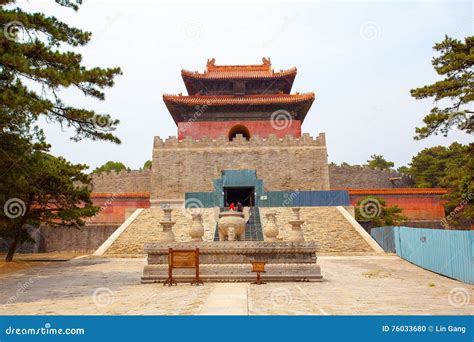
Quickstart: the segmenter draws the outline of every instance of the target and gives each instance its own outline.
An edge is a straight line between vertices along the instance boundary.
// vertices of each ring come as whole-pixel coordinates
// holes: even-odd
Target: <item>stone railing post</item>
[[[302,242],[304,241],[304,237],[303,232],[301,226],[304,222],[305,221],[300,219],[300,212],[301,208],[295,208],[291,208],[295,216],[295,219],[287,222],[292,226],[290,233],[289,234],[289,241],[294,242]]]
[[[162,227],[162,241],[170,242],[174,242],[175,241],[175,237],[172,228],[175,224],[176,222],[172,220],[171,214],[172,210],[171,208],[163,208],[164,214],[164,220],[159,222]]]

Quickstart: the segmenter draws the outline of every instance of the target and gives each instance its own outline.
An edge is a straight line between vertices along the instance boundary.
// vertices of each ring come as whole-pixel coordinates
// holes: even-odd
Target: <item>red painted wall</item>
[[[392,206],[396,205],[403,209],[402,214],[410,220],[440,220],[445,217],[444,206],[445,200],[443,200],[439,194],[423,194],[419,195],[411,194],[374,194],[373,196],[381,198],[385,201],[387,206]],[[353,195],[349,190],[351,205],[356,206],[358,202],[370,195]]]
[[[99,213],[93,217],[86,219],[88,224],[99,223],[114,223],[121,224],[138,208],[149,208],[150,206],[149,193],[93,193],[92,196],[93,204],[101,208]]]
[[[205,136],[215,139],[222,135],[228,136],[230,129],[236,125],[242,125],[248,128],[252,137],[255,133],[256,134],[263,138],[267,138],[269,134],[274,134],[279,138],[283,138],[287,135],[292,135],[296,137],[301,137],[301,120],[293,120],[291,121],[282,121],[280,127],[277,127],[272,121],[205,121],[183,122],[178,122],[178,139],[183,140],[186,136],[190,136],[194,139],[199,139]]]

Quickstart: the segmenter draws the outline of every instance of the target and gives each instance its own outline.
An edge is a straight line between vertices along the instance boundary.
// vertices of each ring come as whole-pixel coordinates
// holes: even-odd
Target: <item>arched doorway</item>
[[[244,126],[239,124],[234,126],[230,129],[228,134],[229,140],[233,140],[236,136],[238,134],[242,134],[245,139],[249,140],[250,138],[250,132],[247,127]]]

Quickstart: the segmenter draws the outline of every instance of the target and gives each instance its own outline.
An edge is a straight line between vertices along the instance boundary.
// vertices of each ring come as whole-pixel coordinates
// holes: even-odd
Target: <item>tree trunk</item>
[[[19,234],[15,234],[13,242],[10,244],[5,260],[7,262],[11,262],[13,259],[14,254],[18,246],[20,238],[19,239]]]
[[[26,222],[29,211],[32,201],[32,195],[30,194],[27,201],[26,210],[22,217],[15,227],[14,239],[12,243],[9,247],[5,260],[7,262],[11,262],[13,259],[13,257],[19,244],[24,242],[25,241],[22,236],[21,231]]]

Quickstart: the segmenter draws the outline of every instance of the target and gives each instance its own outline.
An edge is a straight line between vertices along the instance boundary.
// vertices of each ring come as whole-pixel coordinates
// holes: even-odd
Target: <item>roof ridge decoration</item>
[[[184,69],[181,70],[181,75],[196,78],[218,79],[239,78],[247,78],[251,79],[268,78],[291,76],[296,76],[297,68],[295,67],[288,69],[275,72],[272,68],[272,66],[270,58],[262,57],[262,64],[234,65],[216,65],[216,60],[213,58],[208,59],[206,65],[206,69],[203,73],[196,71],[191,71]]]
[[[207,72],[214,71],[219,71],[242,70],[240,69],[251,70],[265,71],[272,72],[271,66],[271,62],[270,58],[262,57],[262,64],[240,65],[215,65],[215,58],[208,59],[206,64]]]

